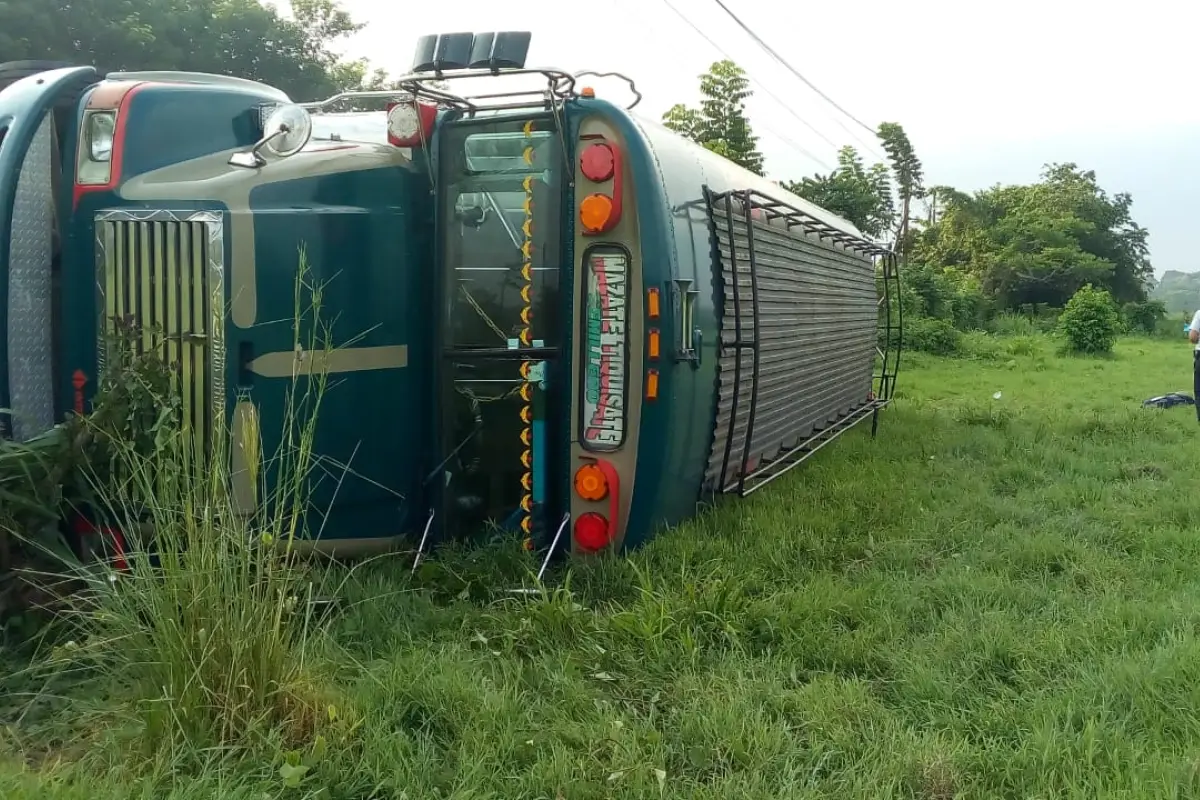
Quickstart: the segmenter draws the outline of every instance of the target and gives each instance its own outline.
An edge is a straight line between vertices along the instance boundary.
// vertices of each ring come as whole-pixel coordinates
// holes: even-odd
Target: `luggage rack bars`
[[[346,100],[387,100],[412,101],[416,99],[425,99],[444,107],[457,109],[472,115],[477,112],[527,108],[536,105],[557,105],[579,96],[576,90],[577,81],[584,76],[604,77],[616,77],[626,82],[635,99],[627,108],[631,109],[641,102],[642,96],[632,79],[618,72],[604,72],[586,71],[571,73],[555,68],[494,69],[457,70],[443,73],[430,72],[408,74],[396,80],[396,88],[383,90],[355,90],[341,92],[325,100],[300,104],[306,110],[321,112]],[[499,92],[488,92],[474,95],[460,94],[434,84],[473,78],[522,76],[543,76],[546,82],[543,87]]]
[[[733,286],[732,290],[734,334],[733,396],[718,485],[719,491],[745,497],[794,468],[844,433],[870,417],[872,438],[877,434],[879,411],[890,404],[894,391],[902,339],[902,320],[898,260],[893,250],[836,228],[805,211],[753,189],[715,193],[705,185],[704,194],[712,228],[714,254],[720,254],[713,210],[722,207],[729,225],[729,263]],[[762,222],[783,221],[788,231],[798,226],[805,233],[840,244],[847,250],[872,258],[881,295],[878,302],[876,348],[878,372],[873,371],[869,401],[795,445],[749,469],[759,391],[760,343],[759,292],[754,227],[755,211],[760,211]],[[743,389],[742,350],[751,351],[750,394],[745,433],[736,478],[729,478],[734,436]],[[739,264],[742,257],[749,272],[753,339],[747,341],[744,336]],[[740,254],[733,233],[734,209],[738,204],[746,227],[746,254]],[[719,339],[718,348],[726,346]]]

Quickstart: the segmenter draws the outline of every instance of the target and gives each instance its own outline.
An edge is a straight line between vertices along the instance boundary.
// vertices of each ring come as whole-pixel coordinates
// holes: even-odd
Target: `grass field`
[[[504,593],[523,579],[512,550],[448,554],[430,561],[414,585],[403,563],[377,564],[360,571],[346,588],[347,602],[331,619],[331,640],[311,655],[338,715],[353,722],[308,753],[304,775],[282,770],[282,751],[223,761],[221,751],[206,753],[207,766],[188,772],[196,753],[119,753],[122,731],[103,701],[82,708],[15,695],[8,703],[7,760],[0,760],[0,796],[9,800],[134,798],[564,798],[1158,798],[1200,796],[1200,453],[1194,410],[1143,411],[1143,398],[1190,387],[1191,358],[1185,343],[1124,339],[1112,359],[1059,358],[1048,338],[973,339],[984,359],[905,358],[896,405],[885,414],[877,441],[856,430],[772,487],[669,533],[629,559],[577,567],[546,597],[522,600]]]

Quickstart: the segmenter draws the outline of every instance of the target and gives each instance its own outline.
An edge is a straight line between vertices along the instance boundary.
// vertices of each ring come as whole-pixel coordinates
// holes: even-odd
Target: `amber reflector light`
[[[587,231],[595,233],[604,231],[610,221],[613,210],[613,200],[605,194],[596,193],[584,198],[580,205],[580,220]]]
[[[583,499],[589,501],[600,501],[606,497],[609,489],[606,477],[600,468],[592,464],[585,464],[578,469],[574,477],[574,485],[576,493]]]

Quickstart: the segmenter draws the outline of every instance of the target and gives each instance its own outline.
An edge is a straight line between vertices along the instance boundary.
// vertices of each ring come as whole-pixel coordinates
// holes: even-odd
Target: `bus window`
[[[527,135],[523,132],[478,132],[466,137],[463,147],[467,170],[470,174],[529,174],[535,164],[546,170],[557,150],[557,135],[551,131],[532,131]]]

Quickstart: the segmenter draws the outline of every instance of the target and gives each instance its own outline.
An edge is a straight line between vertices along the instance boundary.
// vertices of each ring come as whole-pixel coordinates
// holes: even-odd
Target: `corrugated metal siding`
[[[810,234],[757,220],[753,224],[753,260],[758,297],[756,319],[751,268],[751,241],[740,203],[735,203],[732,221],[722,202],[715,203],[711,213],[721,287],[721,347],[716,428],[705,481],[716,487],[729,449],[724,489],[738,477],[753,403],[754,409],[753,438],[746,453],[748,471],[792,448],[869,402],[876,343],[878,301],[873,260]],[[759,359],[756,387],[753,364],[756,337]],[[740,318],[742,347],[738,347],[737,322]]]

